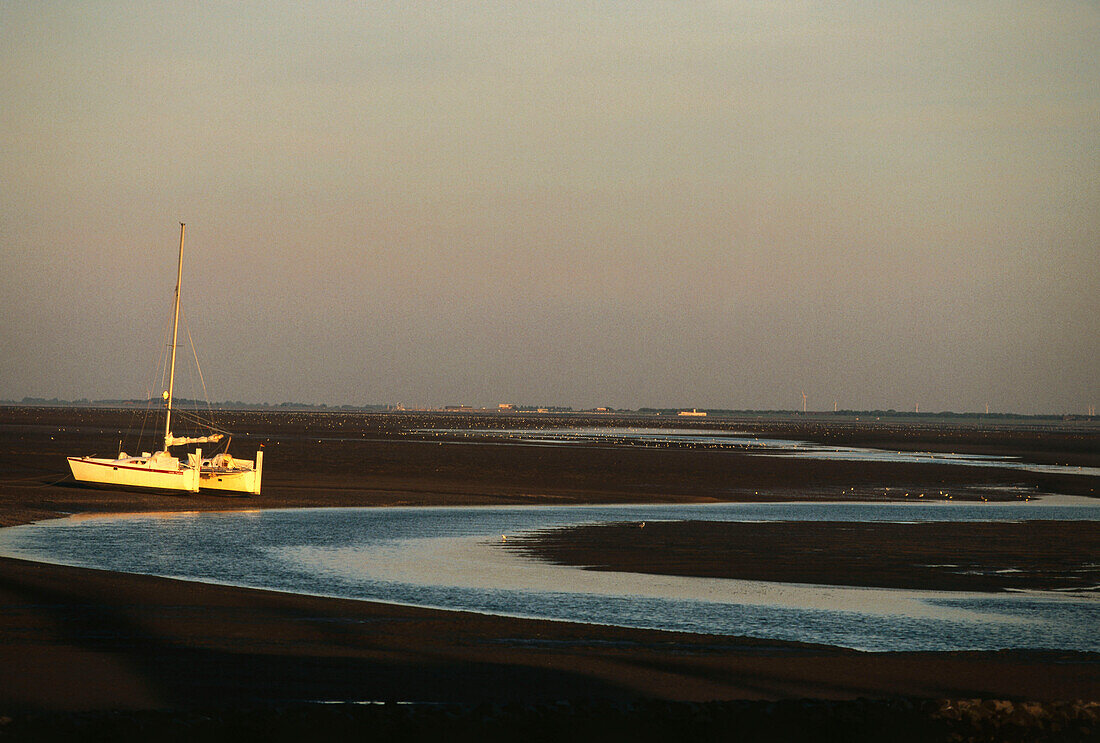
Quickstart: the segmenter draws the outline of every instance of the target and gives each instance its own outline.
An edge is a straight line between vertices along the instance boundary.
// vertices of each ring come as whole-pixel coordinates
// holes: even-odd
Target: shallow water
[[[803,503],[627,506],[304,509],[225,513],[144,514],[110,517],[77,517],[0,530],[0,554],[82,566],[296,592],[519,616],[823,643],[868,650],[931,650],[1041,648],[1100,651],[1100,599],[1047,592],[1026,594],[971,594],[816,586],[589,571],[540,563],[500,549],[501,536],[566,524],[667,519],[908,521],[1060,519],[1098,521],[1100,506],[1085,499],[1064,498],[1037,504],[936,504]]]

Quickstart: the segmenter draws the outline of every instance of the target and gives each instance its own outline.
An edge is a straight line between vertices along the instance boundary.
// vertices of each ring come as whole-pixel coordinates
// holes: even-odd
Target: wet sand
[[[1,559],[0,569],[0,684],[0,716],[4,711],[187,707],[295,700],[350,699],[480,702],[600,699],[707,700],[907,696],[1036,699],[1100,699],[1100,659],[1094,654],[1043,652],[870,654],[825,647],[521,620],[230,588]],[[960,497],[1024,497],[1042,492],[1093,495],[1097,478],[1037,474],[978,467],[795,460],[686,448],[530,447],[417,437],[408,429],[483,427],[489,416],[238,413],[222,424],[245,433],[234,438],[233,453],[247,457],[261,443],[265,451],[264,494],[258,497],[138,494],[76,487],[66,480],[65,455],[114,452],[134,420],[132,412],[0,408],[0,524],[8,525],[74,513],[331,506],[707,501],[806,498],[883,499],[887,486],[946,490]],[[1035,460],[1097,466],[1099,435],[1091,429],[986,429],[808,421],[749,421],[723,424],[789,438],[1000,454],[1028,452]],[[597,418],[597,423],[653,426],[654,420]],[[512,427],[523,421],[509,416],[493,422]]]

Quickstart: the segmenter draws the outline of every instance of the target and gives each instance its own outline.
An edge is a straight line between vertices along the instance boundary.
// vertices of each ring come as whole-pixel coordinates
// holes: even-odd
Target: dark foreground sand
[[[1029,652],[872,654],[827,647],[506,618],[240,589],[7,560],[3,564],[0,663],[7,671],[0,680],[0,696],[8,709],[159,708],[302,700],[361,700],[459,702],[530,702],[585,698],[623,701],[638,698],[703,701],[718,699],[845,698],[890,695],[1059,699],[1096,696],[1100,672],[1082,654]]]
[[[1096,654],[1041,652],[871,654],[826,647],[513,619],[240,589],[7,560],[0,561],[0,740],[299,740],[304,739],[380,740],[728,740],[742,735],[752,740],[1092,740],[1100,722],[1100,701],[1100,685]],[[373,700],[391,703],[381,707],[309,706],[318,700]],[[429,705],[393,706],[394,701],[428,701]]]
[[[891,698],[994,698],[1018,700],[1100,700],[1100,655],[1056,652],[940,653],[862,653],[835,648],[511,619],[213,586],[0,559],[0,719],[0,731],[33,731],[76,718],[26,718],[36,712],[127,709],[243,709],[308,700],[383,700],[531,705],[566,699],[609,705],[638,721],[637,699],[678,701]],[[125,414],[0,409],[0,523],[9,524],[79,512],[178,510],[336,505],[699,501],[761,497],[881,498],[889,484],[946,490],[964,497],[1047,492],[1091,494],[1096,478],[1023,474],[977,467],[889,466],[779,460],[700,450],[550,449],[418,440],[392,419],[326,415],[242,416],[251,429],[233,447],[241,455],[263,442],[267,456],[264,495],[254,498],[148,495],[77,488],[64,480],[64,455],[114,449]],[[1012,452],[1035,450],[1037,458],[1095,464],[1097,435],[1093,432],[897,430],[800,424],[800,430],[769,423],[774,435],[835,436],[849,443],[890,440],[891,445]],[[907,719],[899,707],[882,712],[895,721]],[[818,714],[818,722],[839,716],[838,707]],[[424,418],[423,427],[457,422]]]

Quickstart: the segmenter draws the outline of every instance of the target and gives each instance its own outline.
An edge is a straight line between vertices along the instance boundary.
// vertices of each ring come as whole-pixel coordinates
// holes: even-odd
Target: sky
[[[1081,413],[1100,402],[1100,9],[1096,2],[629,2],[265,3],[29,2],[0,2],[0,397],[125,398],[157,395],[175,280],[180,221],[186,223],[180,359],[197,350],[206,391],[194,392],[193,364],[181,364],[177,394],[220,400],[328,404],[527,405],[797,409],[868,409]]]

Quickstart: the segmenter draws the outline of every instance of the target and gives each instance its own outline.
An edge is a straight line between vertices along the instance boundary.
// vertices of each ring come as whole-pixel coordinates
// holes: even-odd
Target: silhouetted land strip
[[[597,524],[553,529],[512,537],[504,546],[551,562],[600,570],[782,582],[934,590],[973,591],[1093,589],[1100,585],[1100,523],[1058,521],[890,523],[816,522],[745,523],[704,521],[648,522],[641,529],[638,523]]]

